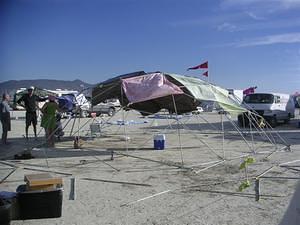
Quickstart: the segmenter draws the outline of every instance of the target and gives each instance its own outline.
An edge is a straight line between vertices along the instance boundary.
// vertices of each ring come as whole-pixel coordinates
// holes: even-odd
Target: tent
[[[122,106],[139,111],[143,114],[152,114],[156,113],[162,109],[166,109],[170,112],[175,112],[179,114],[193,111],[203,101],[210,101],[217,102],[225,111],[238,113],[245,112],[246,110],[229,97],[229,92],[222,88],[197,78],[173,74],[158,72],[150,73],[137,72],[113,78],[98,84],[92,91],[92,104],[96,105],[105,100],[111,98],[118,98]]]
[[[75,102],[74,104],[75,98],[73,95],[65,95],[57,98],[59,106],[60,109],[66,112],[72,112],[72,111],[74,108]]]

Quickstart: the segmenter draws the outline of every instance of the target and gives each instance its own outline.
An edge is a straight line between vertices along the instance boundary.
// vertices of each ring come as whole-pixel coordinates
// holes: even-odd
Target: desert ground
[[[53,175],[63,178],[63,193],[62,216],[59,218],[11,221],[11,225],[41,225],[52,224],[75,225],[92,224],[137,225],[145,224],[160,225],[171,224],[232,225],[261,224],[259,225],[280,224],[288,208],[298,182],[300,167],[300,129],[298,128],[299,114],[287,124],[283,124],[265,133],[254,129],[241,129],[243,136],[235,129],[236,116],[232,115],[228,117],[214,113],[203,113],[195,115],[170,116],[164,113],[143,117],[134,111],[121,111],[112,117],[62,119],[65,134],[53,149],[44,146],[45,140],[43,128],[38,127],[39,136],[36,141],[33,137],[32,127],[29,128],[31,138],[27,141],[23,136],[25,132],[24,112],[14,111],[12,115],[12,129],[9,133],[10,146],[0,145],[0,191],[15,191],[18,186],[24,183],[24,175],[48,171]],[[254,158],[255,162],[247,166],[247,175],[251,186],[241,191],[237,190],[246,177],[245,170],[239,167],[247,156]],[[165,150],[154,150],[153,137],[158,134],[165,134]],[[35,158],[24,160],[15,160],[13,155],[22,153],[29,150]],[[74,200],[70,199],[70,180],[75,177],[75,193]],[[260,199],[256,202],[255,179],[260,178]],[[79,134],[81,148],[74,149],[74,138]],[[91,123],[99,125],[100,130],[90,129]]]

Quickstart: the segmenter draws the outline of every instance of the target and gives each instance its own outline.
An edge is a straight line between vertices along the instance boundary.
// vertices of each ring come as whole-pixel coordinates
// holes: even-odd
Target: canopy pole
[[[225,151],[224,147],[225,141],[225,133],[224,126],[223,115],[221,112],[220,116],[221,120],[222,132],[222,147],[223,155],[223,159],[225,159]]]
[[[252,119],[255,122],[258,128],[257,131],[261,131],[269,141],[274,146],[276,150],[275,151],[278,149],[277,143],[274,136],[273,136],[271,132],[270,137],[269,136],[266,131],[263,130],[259,125],[259,124],[254,115],[254,113],[250,112],[250,113],[247,117],[250,123],[252,123]],[[279,137],[280,141],[281,139],[283,143],[289,150],[289,146],[283,138],[276,132],[275,134]],[[273,129],[266,120],[266,127],[272,131],[273,131]],[[260,115],[256,114],[255,115],[260,117],[263,118]],[[258,133],[262,136],[260,133],[260,132]],[[255,123],[254,126],[255,128]]]
[[[265,135],[269,140],[275,147],[276,148],[277,148],[277,144],[275,138],[271,135],[270,135],[272,138],[274,142],[274,143],[269,139],[271,138],[267,135],[267,131],[266,133],[261,127],[260,128],[258,123],[256,119],[251,115],[254,114],[262,119],[263,119],[263,117],[250,111],[251,107],[248,105],[244,103],[246,107],[251,113],[249,116],[253,118],[254,118],[254,120],[257,126],[259,127],[263,134],[265,134]],[[266,123],[266,127],[272,131],[274,131],[278,137],[286,146],[289,150],[290,148],[290,144],[287,143],[286,140],[281,137],[277,131],[275,131],[274,130],[267,121],[265,121]],[[248,118],[249,120],[249,118],[246,113],[246,115]]]
[[[77,136],[78,140],[80,136],[80,132],[81,128],[82,128],[84,127],[80,125],[81,121],[80,123],[81,116],[83,115],[83,112],[81,108],[81,105],[86,103],[87,102],[87,98],[83,103],[82,100],[80,105],[79,103],[75,97],[75,100],[77,104],[76,108],[75,109],[75,119],[78,115],[78,123],[77,127],[78,129],[74,134],[74,136],[77,132],[78,133]],[[85,89],[84,89],[79,93],[81,94]]]
[[[283,143],[284,144],[289,148],[290,146],[291,145],[287,143],[285,139],[282,138],[276,130],[274,130],[272,126],[266,121],[265,120],[267,128],[269,129],[276,134],[276,135]],[[271,133],[270,135],[272,138],[273,139],[275,148],[278,148],[277,143],[273,135]],[[266,133],[267,132],[264,132],[267,137],[268,137]],[[252,115],[250,116],[254,117]],[[251,113],[253,114],[255,113]],[[256,122],[257,124],[257,121]]]
[[[230,118],[226,115],[225,115],[226,117],[232,125],[238,132],[248,147],[250,151],[251,149],[252,154],[253,153],[253,149],[251,147],[249,143],[244,136],[244,134],[242,132],[237,126],[231,119],[232,118]]]
[[[204,118],[201,114],[202,113],[198,114],[197,113],[197,118],[199,123],[199,125],[201,121],[199,121],[199,118],[202,120],[213,129],[217,131],[219,131],[219,129],[208,121],[208,120]],[[200,126],[198,127],[201,128]]]
[[[73,121],[72,127],[71,128],[70,135],[68,136],[72,136],[73,131],[76,119],[76,116]],[[72,118],[71,116],[70,119]]]
[[[126,151],[128,154],[128,141],[126,128],[125,117],[125,113],[123,108],[122,109],[122,118],[124,125],[123,123],[124,129],[123,128],[124,132],[124,136]],[[122,85],[119,87],[121,88],[120,93],[121,91],[121,96],[122,106],[123,106],[124,100],[123,101],[124,95]]]
[[[82,129],[92,120],[92,124],[93,122],[94,124],[95,118],[89,118],[83,125],[79,127],[77,131],[74,132],[74,136],[75,135],[78,133],[77,137],[79,135],[79,131]]]
[[[167,118],[168,123],[168,127],[169,125],[170,129],[173,129],[171,122],[170,124],[171,115],[170,117],[170,112],[168,112],[168,116],[165,111],[165,115],[166,115],[168,119]]]
[[[174,95],[172,95],[173,105],[174,103],[174,109],[176,114],[177,128],[178,135],[180,148],[181,158],[181,162],[182,166],[184,165],[183,156],[182,148],[181,137],[180,129],[179,124],[180,126],[178,119],[177,107],[176,106]]]
[[[260,126],[258,120],[256,118],[257,116],[261,117],[257,114],[255,114],[255,117],[253,116],[251,110],[250,112],[250,116],[246,115],[248,120],[251,124],[253,120],[254,122],[254,124],[253,125],[259,133],[262,138],[263,138],[265,137],[261,134],[262,132],[265,136],[270,142],[270,143],[276,147],[276,142],[273,136],[271,135],[270,134],[270,138],[267,134]],[[266,125],[268,129],[268,125],[266,123]],[[261,119],[263,119],[262,116]]]
[[[46,165],[49,169],[50,168],[49,166],[48,157],[45,149],[43,148],[42,147],[44,155],[45,157]],[[40,147],[44,144],[47,143],[48,138],[47,137],[46,142],[44,142],[41,144],[35,145],[29,148],[32,150],[34,148]],[[65,125],[64,124],[63,130],[65,129],[68,124],[71,120],[71,118],[69,118],[69,119]],[[54,134],[57,130],[59,128],[57,128],[49,135],[54,135]]]
[[[254,141],[252,129],[252,121],[250,120],[249,126],[250,126],[251,140],[252,147],[252,151],[254,151]],[[249,116],[252,114],[250,113],[252,112],[248,111]]]
[[[208,143],[207,144],[204,140],[203,141],[201,137],[200,139],[198,134],[198,136],[196,135],[193,136],[198,137],[198,141],[199,141],[205,145],[209,150],[215,154],[218,158],[223,160],[223,157],[216,152],[212,147],[210,147]],[[186,125],[182,123],[180,124],[186,127]]]
[[[78,116],[78,122],[77,126],[78,132],[77,137],[79,141],[80,133],[80,124],[81,114],[80,116],[81,112],[80,110],[79,114],[80,112],[79,116],[77,111],[76,113],[76,116]]]

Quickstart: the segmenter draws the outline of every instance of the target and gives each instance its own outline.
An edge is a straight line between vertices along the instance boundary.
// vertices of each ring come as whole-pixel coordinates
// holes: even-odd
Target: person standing
[[[35,137],[36,139],[37,137],[37,131],[36,127],[37,123],[37,112],[36,114],[37,106],[37,102],[41,102],[47,100],[44,98],[42,98],[34,94],[34,87],[30,87],[26,90],[29,92],[25,94],[16,102],[20,105],[23,106],[26,110],[26,125],[25,129],[26,135],[26,140],[28,140],[28,129],[31,124],[32,124]],[[23,102],[25,104],[20,104]]]
[[[2,125],[2,143],[6,145],[10,143],[7,142],[7,135],[9,130],[10,132],[11,128],[10,111],[11,110],[8,103],[10,99],[10,97],[8,94],[4,93],[2,97],[3,98],[1,103],[0,104],[0,117]]]
[[[41,110],[43,114],[41,124],[42,127],[45,128],[47,141],[49,147],[54,147],[54,134],[56,127],[56,113],[59,109],[59,107],[57,103],[55,101],[55,96],[48,96],[49,102],[45,103]]]

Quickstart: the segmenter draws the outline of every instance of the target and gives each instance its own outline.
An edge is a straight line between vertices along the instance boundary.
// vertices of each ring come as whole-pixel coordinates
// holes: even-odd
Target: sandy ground
[[[18,185],[24,184],[24,175],[37,173],[41,170],[71,174],[67,175],[52,173],[63,178],[64,184],[62,218],[16,221],[12,221],[11,225],[82,224],[137,224],[193,224],[214,225],[233,224],[237,225],[248,224],[279,224],[287,209],[296,187],[298,180],[286,178],[299,178],[300,153],[300,129],[297,128],[298,117],[286,125],[279,126],[266,136],[256,132],[252,135],[247,131],[244,140],[234,128],[230,121],[223,116],[225,130],[223,138],[221,115],[206,113],[197,116],[185,115],[176,120],[164,114],[144,118],[134,112],[119,112],[113,117],[99,117],[98,122],[102,121],[100,133],[91,133],[90,124],[97,122],[87,118],[74,120],[64,119],[63,125],[67,124],[64,137],[56,143],[55,149],[42,147],[44,140],[44,132],[39,127],[39,139],[30,138],[27,142],[23,137],[25,123],[22,112],[13,112],[12,130],[9,134],[11,145],[7,146],[0,145],[0,180],[12,171],[13,167],[3,164],[8,162],[18,168],[0,186],[0,190],[15,191]],[[255,201],[254,181],[251,179],[251,186],[242,192],[238,192],[238,187],[245,178],[244,170],[239,169],[242,160],[239,156],[251,154],[257,161],[248,167],[248,177],[253,178],[272,168],[260,181],[260,201]],[[153,136],[159,133],[166,134],[166,148],[162,150],[153,150]],[[13,156],[30,148],[35,158],[28,160],[13,160]],[[79,134],[82,138],[82,149],[73,149],[73,136]],[[76,182],[75,190],[76,196],[75,200],[69,200],[71,178],[75,178]],[[291,145],[291,152],[283,150],[284,146],[277,132]],[[299,160],[289,164],[294,167],[280,167],[279,164]],[[121,121],[126,121],[127,125],[120,125]],[[112,150],[114,159],[110,160]],[[30,136],[34,136],[30,127]],[[220,160],[225,156],[226,161]]]

